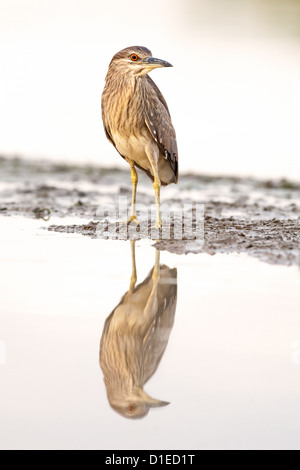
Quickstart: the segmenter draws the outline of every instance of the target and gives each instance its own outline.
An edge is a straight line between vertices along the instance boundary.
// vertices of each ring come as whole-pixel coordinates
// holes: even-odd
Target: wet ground
[[[166,240],[158,240],[155,232],[150,239],[135,229],[129,234],[136,242],[129,241],[123,230],[109,232],[114,220],[108,216],[98,217],[102,207],[116,207],[120,196],[130,196],[129,171],[67,166],[0,158],[0,390],[0,449],[299,449],[300,417],[300,315],[299,230],[300,186],[288,181],[261,181],[250,179],[183,176],[180,185],[162,189],[164,202],[204,204],[205,220],[198,238],[190,228],[185,239]],[[154,202],[151,182],[141,177],[138,201],[146,206]]]
[[[247,178],[207,176],[183,175],[178,186],[173,185],[162,189],[162,203],[170,206],[203,205],[204,217],[201,229],[205,231],[196,237],[194,227],[182,237],[177,237],[174,228],[176,221],[171,218],[170,237],[165,241],[162,233],[152,232],[152,237],[160,249],[180,254],[192,253],[247,253],[269,263],[289,265],[299,265],[300,224],[300,184],[285,179],[276,181]],[[11,159],[0,158],[1,185],[0,190],[0,214],[6,216],[13,215],[40,218],[45,221],[44,228],[51,231],[73,233],[80,233],[84,236],[96,238],[111,238],[110,228],[120,219],[118,211],[114,220],[104,215],[103,208],[118,208],[120,197],[130,202],[131,188],[129,171],[117,169],[107,169],[90,166],[71,166],[46,162],[29,162],[17,158]],[[123,225],[113,231],[113,238],[148,238],[153,222],[148,216],[144,223],[145,231],[138,229],[134,224],[125,234]],[[153,189],[150,181],[141,174],[138,190],[137,203],[148,208],[154,201]],[[195,222],[192,215],[195,208],[191,206],[191,223]]]

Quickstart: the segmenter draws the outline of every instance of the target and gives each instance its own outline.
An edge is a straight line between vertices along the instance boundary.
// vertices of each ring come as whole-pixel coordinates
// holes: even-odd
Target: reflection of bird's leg
[[[157,298],[157,290],[160,278],[160,250],[156,250],[155,259],[155,264],[153,268],[152,278],[153,284],[150,295],[144,310],[144,313],[148,316],[152,314],[153,316],[153,312],[156,312],[158,299]]]
[[[132,273],[131,277],[130,284],[129,292],[133,292],[135,285],[137,281],[136,261],[135,254],[135,240],[131,241],[130,240],[131,249],[131,253],[132,269]]]
[[[160,206],[160,190],[161,184],[158,171],[158,167],[157,163],[159,156],[159,152],[157,147],[149,146],[147,147],[146,148],[146,152],[150,162],[153,173],[154,179],[153,185],[155,193],[156,211],[156,220],[154,228],[158,229],[162,226]]]
[[[138,181],[138,176],[133,161],[129,159],[127,159],[131,169],[132,190],[131,210],[130,215],[130,216],[127,221],[127,225],[128,224],[133,221],[139,226],[139,222],[137,218],[135,209],[136,199],[136,193]]]
[[[159,281],[160,277],[160,250],[157,250],[156,248],[155,260],[155,264],[154,266],[152,278],[154,283],[156,283]]]

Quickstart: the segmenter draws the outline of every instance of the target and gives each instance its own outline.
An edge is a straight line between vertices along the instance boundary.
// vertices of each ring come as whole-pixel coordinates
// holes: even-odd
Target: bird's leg
[[[130,216],[127,221],[127,225],[133,221],[139,226],[139,222],[136,215],[135,205],[136,203],[136,193],[138,181],[138,176],[133,162],[129,161],[127,162],[130,164],[131,172],[132,188],[132,192],[131,209]]]
[[[154,181],[153,185],[155,193],[156,209],[156,220],[154,228],[158,229],[161,228],[162,224],[161,218],[160,201],[160,188],[161,184],[159,179],[158,177],[154,179]]]
[[[135,254],[135,240],[131,240],[130,242],[131,248],[131,253],[132,269],[132,273],[130,282],[130,286],[129,291],[132,292],[133,292],[134,289],[137,281],[136,261]]]
[[[159,156],[159,152],[157,146],[153,148],[153,146],[148,146],[145,150],[150,162],[152,168],[154,179],[153,185],[155,193],[156,211],[156,220],[154,228],[158,229],[162,227],[161,213],[160,206],[160,188],[161,184],[158,171],[158,167],[157,163]]]

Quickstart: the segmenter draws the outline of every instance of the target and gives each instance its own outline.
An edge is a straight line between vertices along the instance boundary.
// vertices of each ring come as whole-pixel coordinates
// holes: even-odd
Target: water
[[[134,420],[123,417],[110,406],[99,362],[99,349],[106,319],[129,289],[132,276],[131,246],[129,241],[92,239],[78,234],[55,233],[43,230],[44,221],[11,216],[0,219],[1,298],[0,363],[1,398],[0,447],[7,449],[146,449],[299,448],[300,331],[299,308],[300,276],[298,267],[275,266],[244,255],[200,254],[179,255],[160,251],[160,263],[177,272],[177,303],[173,314],[174,324],[169,328],[166,348],[156,371],[143,388],[151,397],[168,402],[167,406],[151,408],[145,418]],[[135,250],[138,284],[144,281],[158,259],[153,242],[143,240],[136,242]]]

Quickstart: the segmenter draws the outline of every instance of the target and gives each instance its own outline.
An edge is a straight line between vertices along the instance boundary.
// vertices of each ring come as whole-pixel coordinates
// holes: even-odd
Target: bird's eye
[[[137,61],[138,57],[136,54],[131,54],[130,58],[131,58],[132,61]]]
[[[131,412],[133,412],[135,409],[135,405],[134,404],[130,404],[128,407],[128,411]]]

